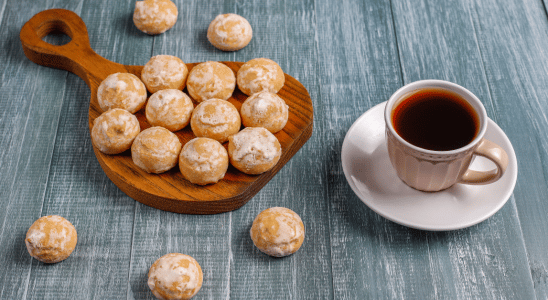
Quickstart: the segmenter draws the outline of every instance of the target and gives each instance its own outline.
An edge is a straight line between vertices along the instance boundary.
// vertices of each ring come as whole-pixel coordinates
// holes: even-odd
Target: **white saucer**
[[[357,119],[347,132],[342,147],[342,167],[347,180],[355,194],[371,209],[380,215],[396,223],[413,228],[424,230],[438,231],[462,229],[476,224],[483,221],[493,215],[504,205],[511,195],[517,179],[517,161],[513,147],[504,132],[490,118],[485,138],[499,145],[506,151],[509,157],[509,164],[503,177],[496,182],[488,185],[481,185],[477,186],[458,184],[444,191],[432,193],[423,192],[410,188],[399,179],[389,160],[385,138],[384,110],[386,102],[374,106]],[[478,156],[470,168],[477,170],[488,170],[494,168],[494,163]]]

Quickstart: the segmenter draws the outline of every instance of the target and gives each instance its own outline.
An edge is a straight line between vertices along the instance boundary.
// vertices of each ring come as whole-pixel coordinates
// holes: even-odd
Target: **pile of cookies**
[[[274,134],[282,130],[288,121],[288,105],[276,93],[283,87],[285,76],[279,65],[270,59],[262,58],[253,59],[243,64],[236,74],[225,64],[211,61],[198,64],[189,71],[182,59],[169,55],[158,55],[151,58],[142,69],[141,78],[129,73],[114,73],[104,79],[98,87],[97,100],[100,107],[104,112],[94,120],[91,132],[92,143],[103,153],[111,155],[118,154],[130,149],[134,164],[148,173],[163,173],[178,165],[183,177],[194,184],[203,185],[216,183],[224,177],[230,163],[237,169],[246,174],[261,174],[271,169],[278,161],[281,155],[281,145]],[[228,101],[237,87],[248,96],[239,110]],[[196,138],[183,145],[175,133],[189,125]],[[150,127],[142,131],[135,113],[143,108]],[[190,96],[183,92],[185,86]],[[151,94],[147,102],[147,91]],[[225,149],[223,142],[228,144]]]

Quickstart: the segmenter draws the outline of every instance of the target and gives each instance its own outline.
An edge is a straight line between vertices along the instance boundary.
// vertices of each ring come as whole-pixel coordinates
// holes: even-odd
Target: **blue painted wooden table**
[[[147,36],[136,29],[131,20],[135,1],[0,0],[0,299],[153,299],[146,283],[148,268],[158,257],[174,251],[194,256],[205,271],[203,286],[195,299],[548,299],[548,20],[545,0],[386,1],[334,0],[256,1],[174,1],[180,10],[176,27],[159,36]],[[79,14],[87,25],[92,48],[106,59],[128,65],[144,65],[152,55],[167,54],[178,56],[186,62],[217,61],[244,61],[258,57],[272,58],[288,73],[304,84],[310,93],[315,109],[313,136],[291,161],[252,199],[239,210],[216,215],[184,215],[160,211],[141,204],[126,196],[105,176],[93,153],[88,130],[89,88],[74,74],[36,65],[23,56],[18,31],[34,14],[49,8],[66,8]],[[431,78],[449,80],[468,88],[481,99],[489,115],[507,134],[517,155],[519,173],[514,193],[500,211],[485,221],[466,229],[442,232],[421,231],[398,225],[381,217],[364,205],[348,186],[341,165],[341,146],[349,126],[364,112],[384,100],[405,83]],[[307,230],[303,247],[294,255],[280,259],[265,256],[254,247],[248,233],[253,220],[261,210],[274,206],[286,206],[301,215]],[[73,222],[78,232],[78,245],[69,259],[57,264],[45,265],[30,257],[23,242],[27,229],[39,216],[58,214]],[[222,52],[212,47],[205,36],[208,24],[217,14],[232,12],[249,19],[255,36],[247,47],[237,52]],[[50,36],[45,39],[53,43],[64,42],[62,37]]]

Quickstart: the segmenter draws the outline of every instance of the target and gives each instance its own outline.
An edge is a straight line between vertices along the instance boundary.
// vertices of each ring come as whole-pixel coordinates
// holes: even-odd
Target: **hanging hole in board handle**
[[[61,22],[52,22],[50,23],[44,23],[42,27],[38,29],[38,35],[45,42],[55,46],[61,46],[69,43],[72,39],[70,36],[70,28],[67,27],[65,23]]]
[[[70,59],[77,52],[87,51],[91,50],[86,25],[78,15],[71,11],[63,9],[50,9],[39,13],[34,16],[27,22],[23,26],[20,33],[20,37],[25,54],[30,60],[38,64],[56,68],[66,69],[66,59]],[[70,37],[71,41],[63,45],[53,45],[44,41],[43,38],[52,33],[63,33]]]

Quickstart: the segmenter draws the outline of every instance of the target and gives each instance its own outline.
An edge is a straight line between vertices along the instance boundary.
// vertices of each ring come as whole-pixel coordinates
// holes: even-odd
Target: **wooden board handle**
[[[108,60],[95,53],[91,47],[89,42],[89,38],[86,25],[78,15],[71,11],[63,9],[49,9],[41,12],[32,17],[22,28],[20,32],[20,37],[25,55],[32,61],[36,63],[44,66],[66,70],[77,75],[85,81],[89,87],[101,80],[105,73],[128,72],[127,68],[120,64]],[[62,33],[67,35],[72,39],[69,43],[62,45],[53,45],[41,40],[50,33]]]

